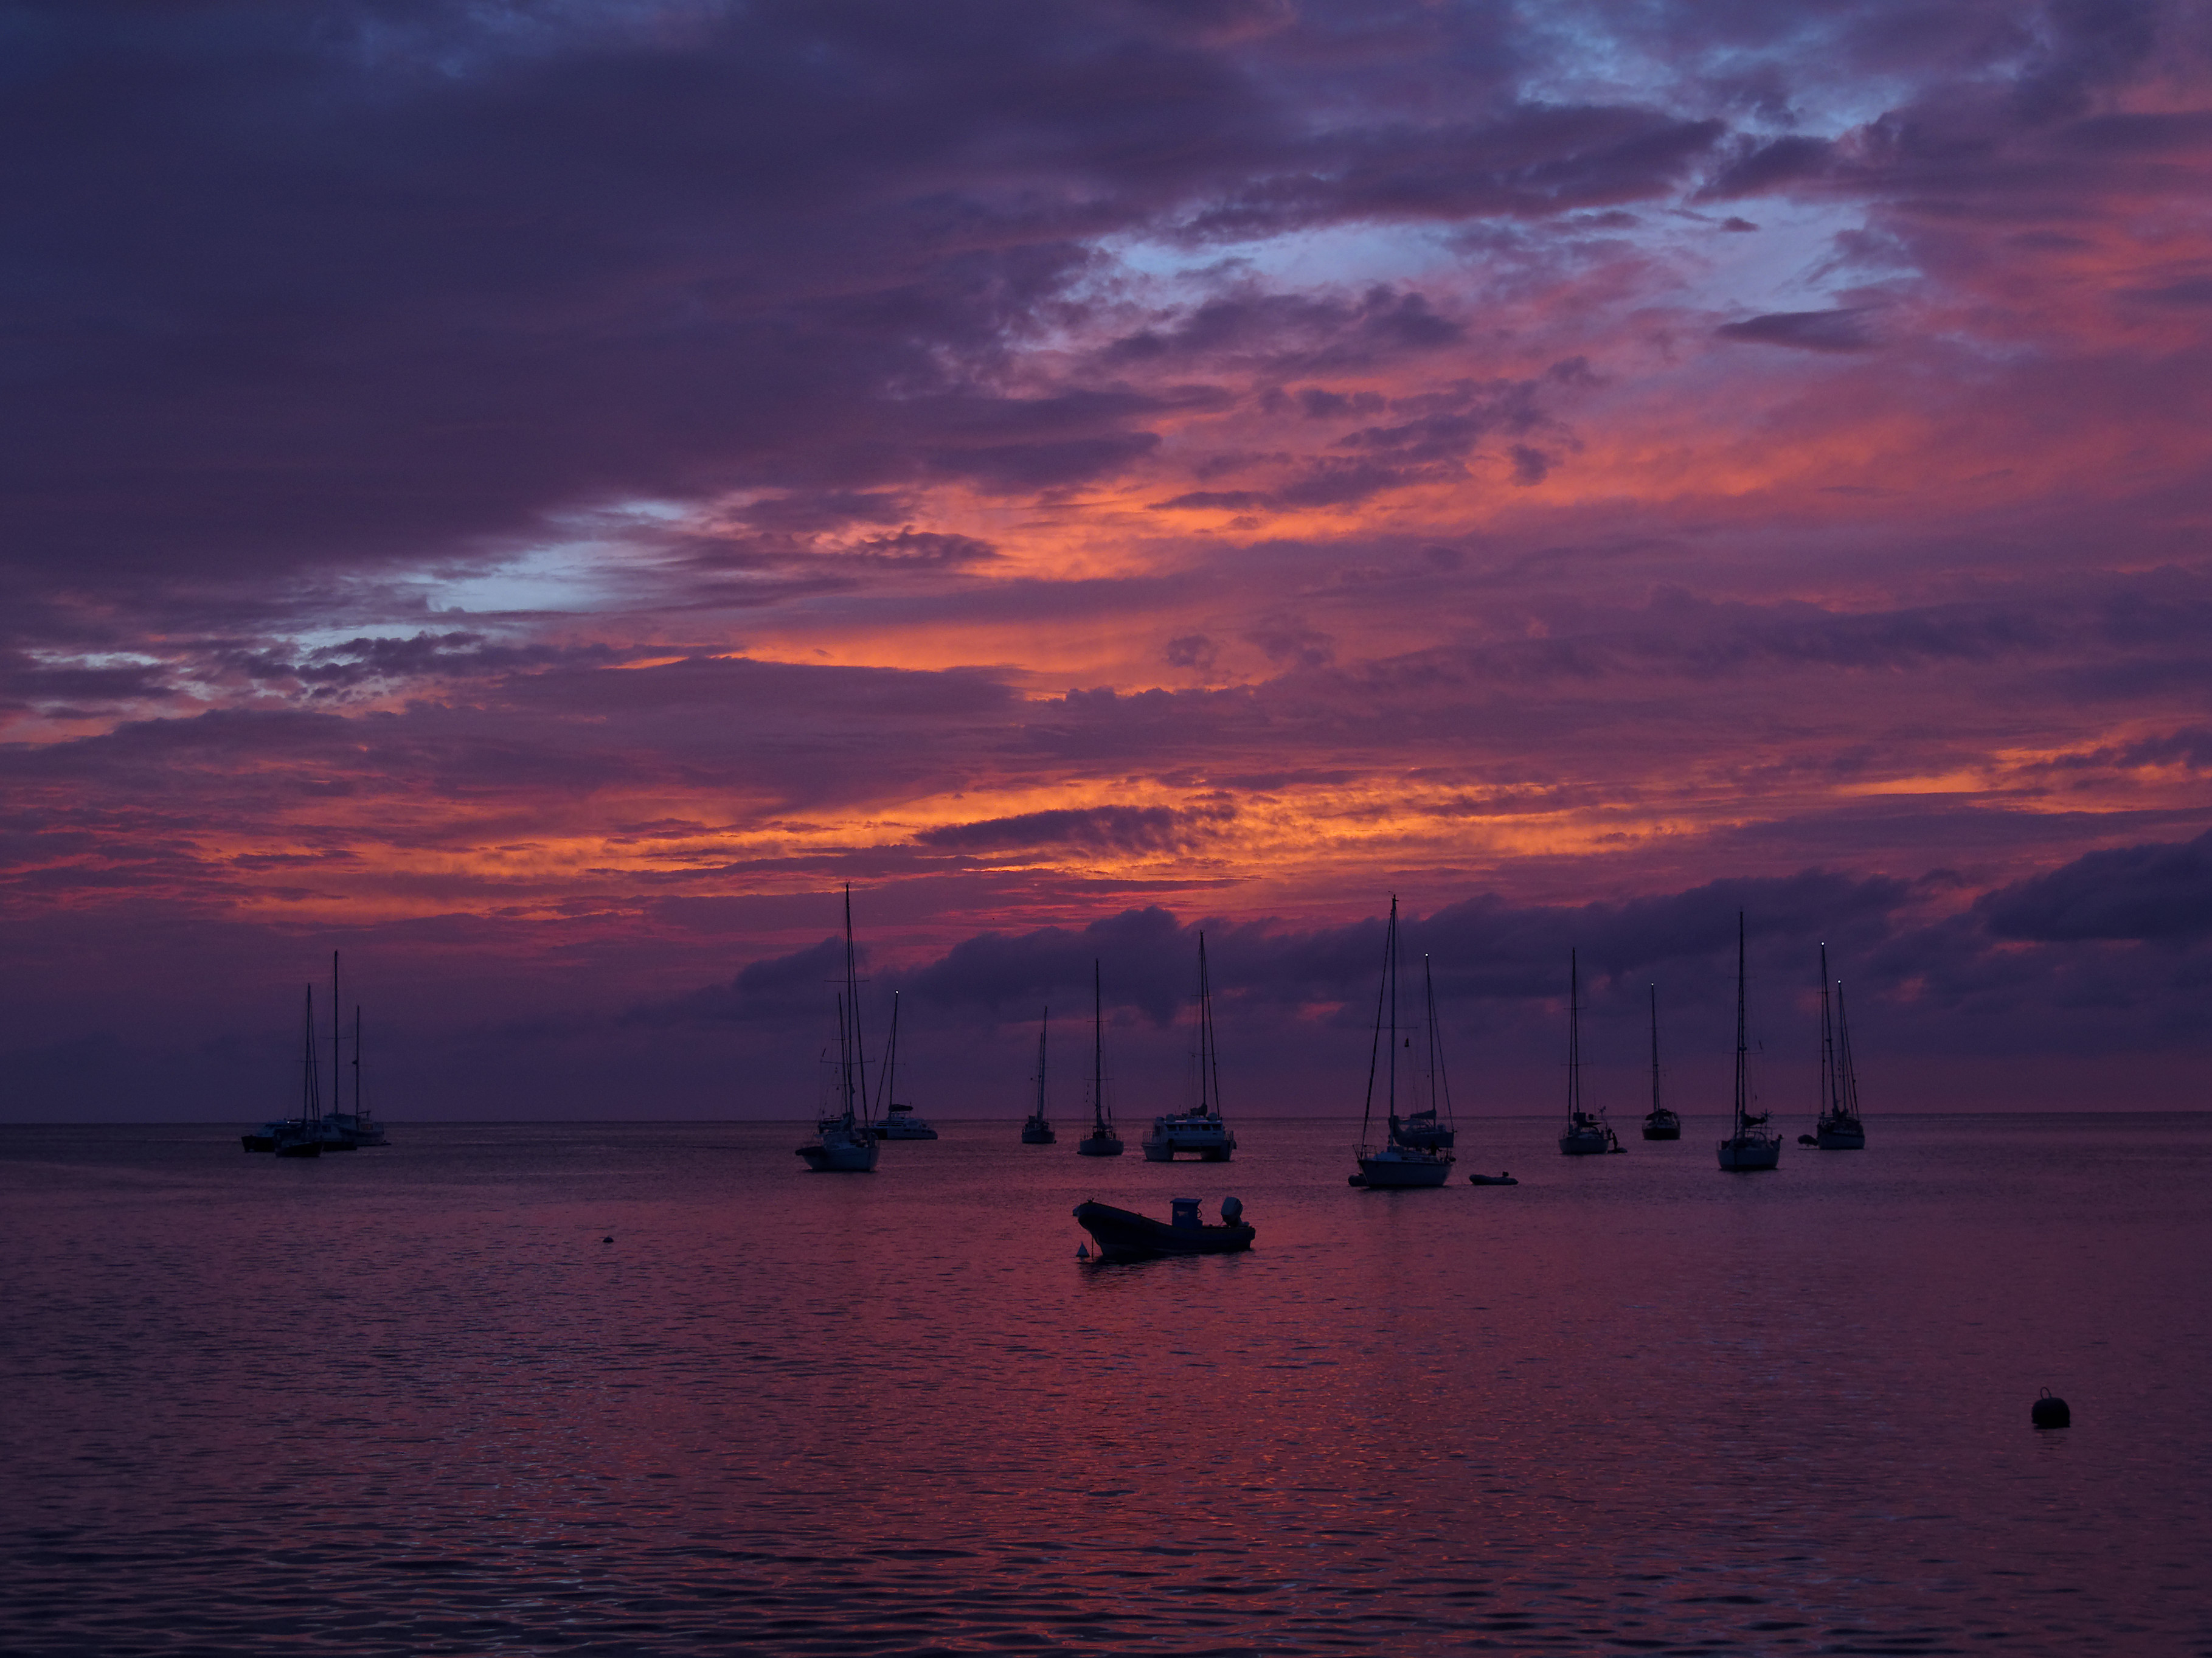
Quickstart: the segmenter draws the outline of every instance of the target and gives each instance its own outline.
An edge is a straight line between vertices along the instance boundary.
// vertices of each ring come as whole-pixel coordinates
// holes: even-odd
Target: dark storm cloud
[[[2130,940],[2185,943],[2212,938],[2212,832],[2186,842],[2148,844],[2091,853],[2050,873],[2005,887],[1976,901],[1975,914],[1998,938],[2040,941]]]
[[[942,826],[923,831],[915,838],[927,847],[966,851],[1030,848],[1056,845],[1133,853],[1167,853],[1180,850],[1222,829],[1235,816],[1234,807],[1183,809],[1164,807],[1103,806],[1039,811],[1007,817]]]
[[[1819,352],[1844,353],[1867,350],[1875,345],[1862,308],[1840,308],[1823,311],[1769,313],[1720,326],[1715,332],[1723,338],[1785,346]]]

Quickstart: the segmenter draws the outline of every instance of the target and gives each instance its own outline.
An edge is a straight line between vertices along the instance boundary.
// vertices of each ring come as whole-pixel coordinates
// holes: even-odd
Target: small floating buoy
[[[1355,1173],[1347,1177],[1347,1184],[1352,1187],[1363,1187],[1367,1184],[1364,1174]]]
[[[1818,1142],[1814,1135],[1801,1133],[1798,1137],[1797,1143],[1802,1145],[1817,1147]]]
[[[615,1242],[611,1236],[608,1236],[602,1238],[603,1244],[611,1244]]]
[[[1087,1244],[1079,1244],[1077,1253],[1077,1259],[1089,1259],[1089,1252]]]
[[[2065,1400],[2054,1395],[2045,1388],[2030,1409],[2033,1426],[2039,1430],[2067,1428],[2070,1424],[2070,1411]]]

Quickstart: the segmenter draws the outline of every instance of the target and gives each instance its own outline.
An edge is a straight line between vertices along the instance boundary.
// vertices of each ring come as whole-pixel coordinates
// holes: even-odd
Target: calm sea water
[[[397,1127],[394,1148],[301,1163],[241,1154],[232,1127],[1,1129],[0,1647],[10,1653],[1309,1652],[2209,1653],[2212,1637],[2212,1116],[1877,1118],[1864,1155],[1788,1151],[1777,1175],[1727,1177],[1712,1166],[1717,1121],[1617,1158],[1561,1159],[1547,1120],[1481,1120],[1462,1135],[1462,1169],[1515,1169],[1519,1187],[1355,1192],[1343,1125],[1242,1119],[1234,1164],[1169,1168],[1018,1145],[1016,1124],[951,1124],[938,1143],[890,1145],[873,1177],[806,1175],[789,1125]],[[1103,1267],[1079,1260],[1072,1206],[1088,1195],[1164,1214],[1170,1195],[1236,1193],[1259,1231],[1249,1255]],[[2027,1416],[2044,1385],[2071,1401],[2075,1426],[2039,1435]]]

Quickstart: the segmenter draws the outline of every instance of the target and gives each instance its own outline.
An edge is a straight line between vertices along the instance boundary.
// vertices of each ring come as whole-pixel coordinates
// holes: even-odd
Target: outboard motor
[[[1231,1225],[1238,1224],[1243,1209],[1240,1199],[1233,1196],[1224,1197],[1220,1206],[1220,1212],[1224,1223]]]
[[[1200,1199],[1194,1198],[1178,1198],[1171,1200],[1171,1218],[1173,1226],[1197,1228],[1202,1224],[1199,1213]]]

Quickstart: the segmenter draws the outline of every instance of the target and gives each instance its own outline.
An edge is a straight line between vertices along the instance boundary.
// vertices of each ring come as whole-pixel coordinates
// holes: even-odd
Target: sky
[[[1198,934],[1206,937],[1230,1114],[1358,1114],[1389,903],[1431,973],[1462,1112],[1560,1108],[1570,950],[1580,963],[1591,1101],[1626,1114],[1647,1103],[1651,986],[1674,1103],[1728,1109],[1740,911],[1762,1099],[1788,1117],[1814,1108],[1822,944],[1845,991],[1868,1111],[2203,1108],[2212,1070],[2212,13],[2193,3],[1706,0],[1702,3],[835,3],[161,4],[0,4],[0,1121],[260,1119],[295,1102],[301,993],[343,951],[374,1102],[389,1118],[807,1118],[821,1101],[848,883],[872,1047],[899,993],[902,1097],[942,1118],[1020,1114],[1048,1005],[1054,1110],[1077,1114],[1097,962],[1115,1107],[1133,1118],[1182,1103]]]

